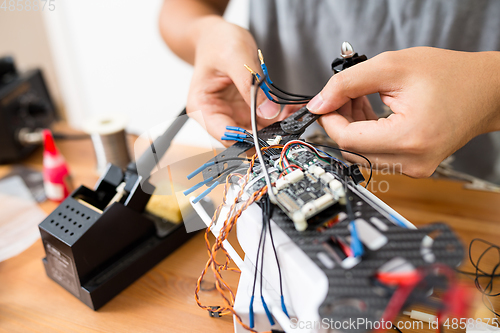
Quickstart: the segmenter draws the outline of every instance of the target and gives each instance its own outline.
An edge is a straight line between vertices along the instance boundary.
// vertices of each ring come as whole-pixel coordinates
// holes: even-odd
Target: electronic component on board
[[[297,318],[304,314],[301,310],[313,307],[319,317],[334,322],[358,319],[392,321],[405,303],[392,304],[402,289],[410,287],[414,290],[406,293],[404,301],[411,302],[428,298],[429,288],[456,290],[451,268],[461,261],[463,249],[451,230],[445,224],[435,224],[417,229],[360,184],[368,185],[371,179],[372,163],[363,155],[336,147],[320,145],[303,141],[300,137],[308,126],[320,117],[303,107],[283,120],[257,131],[256,112],[257,93],[260,88],[272,102],[279,104],[306,104],[311,96],[287,93],[271,81],[260,52],[261,67],[264,73],[264,78],[247,66],[253,77],[251,89],[251,132],[241,128],[228,126],[223,139],[237,142],[194,171],[190,176],[202,172],[204,180],[185,192],[189,193],[203,186],[209,187],[191,202],[197,206],[197,201],[219,184],[225,183],[223,202],[212,219],[207,230],[215,234],[216,240],[213,244],[206,238],[209,259],[198,281],[195,293],[198,305],[212,314],[214,309],[201,303],[198,293],[209,268],[213,271],[218,284],[227,288],[218,290],[224,300],[224,305],[217,308],[218,315],[234,314],[235,321],[245,329],[256,332],[257,321],[268,323],[273,328],[276,319],[282,327],[287,327],[288,308],[291,304]],[[247,259],[254,265],[251,273],[252,284],[239,283],[243,291],[252,291],[243,303],[249,310],[242,317],[232,297],[233,293],[220,273],[228,270],[229,255],[225,248],[228,235],[239,219],[243,219],[238,226],[238,239]],[[348,42],[342,45],[342,58],[336,59],[333,64],[334,74],[367,59],[356,54]],[[354,155],[365,160],[371,174],[366,180],[357,165],[347,163],[335,156],[340,152]],[[286,272],[289,293],[300,293],[306,288],[302,295],[285,303],[281,270],[284,265]],[[275,283],[274,291],[280,296],[281,305],[263,291],[264,275],[268,287]],[[271,246],[274,253],[274,260],[265,255],[266,246]],[[279,229],[280,242],[275,244],[272,228]],[[258,320],[254,305],[257,301],[263,304]],[[225,253],[226,261],[215,260],[219,250]],[[435,239],[428,236],[436,232],[440,235]],[[441,309],[447,305],[443,302],[436,305]],[[277,263],[275,267],[269,266],[270,261]],[[256,153],[244,154],[254,148]],[[256,292],[259,279],[260,295]],[[365,329],[353,329],[359,333]],[[243,278],[246,269],[241,269]]]

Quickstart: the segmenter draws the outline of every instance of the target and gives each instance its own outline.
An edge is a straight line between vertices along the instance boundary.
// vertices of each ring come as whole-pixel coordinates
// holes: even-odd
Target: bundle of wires
[[[254,135],[248,131],[242,128],[233,126],[226,126],[226,130],[228,130],[221,138],[221,140],[243,142],[254,145]],[[280,154],[280,151],[274,148],[262,152],[267,156],[278,155]],[[260,145],[264,147],[268,147],[271,145],[259,137],[257,133],[257,139]],[[228,132],[232,130],[234,132]],[[233,133],[238,132],[240,133]]]
[[[279,260],[274,242],[270,220],[272,213],[273,206],[270,202],[268,195],[265,195],[262,202],[262,227],[258,245],[255,263],[254,279],[253,283],[252,292],[249,308],[249,315],[250,327],[254,328],[254,313],[253,308],[257,279],[259,263],[260,260],[260,292],[262,305],[271,326],[275,324],[272,316],[265,301],[262,291],[263,285],[263,278],[264,256],[267,229],[269,232],[270,238],[278,270],[280,290],[281,306],[284,313],[288,316],[288,312],[284,301],[283,286],[281,271]]]
[[[230,184],[231,174],[227,174],[222,203],[218,207],[209,226],[206,230],[205,235],[205,240],[209,258],[197,282],[195,290],[195,299],[199,307],[212,313],[215,312],[220,316],[227,315],[233,315],[238,323],[248,330],[256,332],[241,321],[241,317],[233,310],[235,294],[226,282],[222,276],[222,271],[234,271],[239,272],[238,268],[229,268],[231,258],[225,249],[223,243],[227,238],[243,211],[254,202],[259,200],[267,191],[267,187],[264,187],[254,193],[245,201],[242,200],[245,185],[250,177],[251,171],[255,161],[255,155],[251,160],[245,176],[242,177],[242,185],[230,206],[226,217],[215,241],[212,245],[209,239],[210,231],[219,218],[222,208],[227,205],[227,194]],[[207,306],[202,304],[199,295],[204,277],[210,268],[215,276],[215,285],[216,289],[220,294],[224,304],[221,306]],[[216,259],[219,252],[222,252],[225,257],[223,264]]]
[[[495,297],[500,296],[500,292],[494,292],[494,279],[500,277],[500,272],[498,272],[500,268],[500,246],[479,238],[474,238],[469,245],[469,260],[476,271],[472,272],[457,270],[457,271],[462,274],[474,277],[474,281],[476,288],[482,293],[482,302],[489,311],[496,316],[498,322],[500,318],[500,314],[496,312],[490,299],[490,297]],[[498,256],[497,262],[492,267],[491,271],[487,271],[484,267],[480,267],[482,261],[490,251],[496,251]],[[474,244],[479,244],[481,243],[487,245],[487,247],[479,256],[476,261],[473,259],[472,254]]]
[[[319,159],[331,164],[332,159],[334,161],[342,166],[347,167],[345,163],[333,157],[325,152],[320,150],[316,148],[311,144],[300,140],[292,140],[285,144],[282,150],[280,155],[279,164],[284,173],[288,168],[292,167],[301,169],[296,165],[291,164],[288,159],[288,154],[291,148],[296,147],[304,147],[304,149],[307,149],[316,155]]]
[[[209,258],[197,282],[195,293],[195,298],[197,303],[201,308],[217,314],[219,316],[230,315],[234,315],[237,322],[249,331],[256,332],[253,328],[253,321],[250,326],[247,326],[233,308],[235,294],[224,280],[222,276],[222,271],[232,271],[239,272],[238,269],[229,267],[231,258],[224,248],[223,243],[227,238],[242,213],[253,203],[260,200],[267,192],[268,187],[265,186],[251,194],[247,200],[243,199],[244,192],[258,155],[257,153],[252,158],[248,164],[246,175],[227,173],[222,202],[218,207],[212,219],[210,226],[206,229],[205,238]],[[224,304],[221,306],[207,306],[202,304],[199,296],[204,278],[210,268],[215,275],[215,288],[220,294]],[[240,184],[240,189],[231,204],[218,236],[213,244],[210,243],[209,234],[219,217],[223,207],[228,206],[227,197],[228,190],[233,176],[237,176],[241,178]],[[267,198],[264,202],[263,215],[263,231],[270,229],[270,224],[269,217],[271,213],[271,206]],[[280,284],[282,299],[282,307],[284,312],[287,313],[284,304],[280,269]],[[220,262],[216,259],[218,252],[222,252],[225,257],[224,262]],[[275,249],[271,231],[270,235],[277,262],[279,267],[278,257]],[[264,152],[271,149],[275,149],[275,146],[258,148]],[[274,324],[272,317],[268,309],[266,312],[271,323]],[[261,290],[261,299],[265,308],[268,308],[262,295],[262,287]],[[262,271],[263,256],[261,262],[261,275]],[[258,263],[256,263],[256,270],[257,272]],[[261,277],[261,287],[262,285],[262,275]]]
[[[361,154],[347,150],[339,148],[326,145],[313,143],[309,142],[305,142],[314,146],[318,146],[324,148],[337,151],[354,155],[363,158],[367,163],[369,167],[369,177],[367,181],[366,182],[365,188],[367,188],[372,178],[373,174],[373,167],[371,161],[365,156]]]
[[[233,166],[223,170],[214,176],[209,177],[188,189],[183,192],[184,195],[187,195],[191,193],[205,185],[213,181],[214,181],[210,186],[193,200],[194,204],[198,202],[212,191],[216,187],[220,184],[219,180],[225,179],[230,173],[239,170],[246,169],[249,165],[243,162],[248,162],[248,158],[238,157],[231,157],[229,158],[225,158],[219,159],[215,161],[208,162],[202,165],[187,176],[189,180],[191,179],[207,168],[221,163],[223,166],[225,162],[232,161],[240,161],[243,163],[241,165]]]
[[[256,72],[246,64],[244,65],[247,70],[252,74],[253,78],[259,82],[259,84],[262,79],[262,83],[259,86],[269,100],[277,104],[284,105],[296,105],[307,104],[314,96],[298,94],[291,93],[284,90],[278,87],[274,84],[270,78],[266,64],[265,65],[263,54],[259,48],[258,54],[262,71],[264,75],[264,79]]]
[[[253,303],[255,294],[258,271],[260,263],[260,291],[262,304],[270,323],[274,326],[274,321],[262,294],[265,239],[268,231],[278,268],[282,310],[288,316],[283,295],[283,288],[280,265],[272,234],[270,220],[272,212],[272,203],[276,203],[276,197],[273,191],[267,191],[273,186],[267,168],[271,155],[280,155],[279,163],[282,175],[293,167],[298,168],[289,162],[287,153],[291,147],[298,146],[310,150],[320,159],[330,163],[332,159],[344,167],[348,167],[344,163],[309,143],[298,140],[289,141],[285,146],[272,146],[258,137],[256,117],[257,90],[267,83],[272,86],[272,82],[267,80],[267,69],[264,70],[266,76],[262,81],[255,72],[251,89],[251,115],[252,133],[238,127],[228,127],[224,137],[228,140],[251,143],[255,146],[256,154],[245,164],[246,158],[237,157],[222,159],[206,163],[191,173],[188,177],[190,179],[210,166],[230,160],[241,160],[243,165],[230,167],[222,171],[214,177],[210,177],[184,192],[188,194],[215,179],[212,185],[195,199],[195,203],[200,200],[219,184],[219,180],[225,178],[225,184],[222,203],[217,209],[212,219],[210,226],[206,229],[205,238],[209,258],[197,282],[195,293],[196,302],[200,307],[220,316],[227,315],[234,315],[235,320],[247,330],[254,332]],[[256,259],[253,288],[249,312],[250,316],[250,326],[243,323],[240,316],[234,311],[234,293],[222,277],[222,271],[240,271],[229,266],[231,260],[222,243],[226,240],[241,214],[253,203],[262,199],[262,206],[262,227]],[[215,274],[215,289],[219,292],[224,304],[218,307],[202,305],[199,294],[203,280],[209,269]],[[250,194],[247,200],[242,199],[257,159],[266,183],[264,187]],[[209,242],[209,234],[212,228],[219,219],[223,207],[229,207],[220,231],[213,244]],[[239,184],[240,188],[232,203],[229,205],[227,201],[227,194],[233,175],[240,178]],[[224,262],[219,262],[216,258],[221,251],[225,257]],[[246,174],[242,175],[233,172],[246,167]]]

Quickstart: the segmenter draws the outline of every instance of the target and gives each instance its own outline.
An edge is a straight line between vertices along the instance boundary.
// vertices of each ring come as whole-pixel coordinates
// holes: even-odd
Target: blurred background
[[[20,72],[33,68],[41,68],[58,112],[74,128],[81,129],[85,121],[92,116],[113,113],[128,117],[127,129],[128,133],[141,134],[161,122],[171,120],[185,105],[192,70],[191,66],[178,59],[167,47],[161,38],[158,27],[158,18],[162,0],[146,1],[117,0],[97,1],[64,1],[52,0],[53,10],[49,10],[47,1],[43,10],[19,10],[0,9],[0,57],[8,55],[13,57]],[[248,23],[248,0],[232,0],[225,15],[229,21],[247,27]],[[195,125],[191,121],[177,139],[189,144],[201,144],[193,134]]]

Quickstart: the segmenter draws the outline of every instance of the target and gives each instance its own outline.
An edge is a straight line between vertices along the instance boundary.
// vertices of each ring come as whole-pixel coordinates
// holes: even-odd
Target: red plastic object
[[[43,131],[44,144],[43,163],[43,168],[44,188],[48,199],[58,202],[62,201],[69,195],[71,186],[69,169],[64,158],[57,148],[51,133],[49,129]]]

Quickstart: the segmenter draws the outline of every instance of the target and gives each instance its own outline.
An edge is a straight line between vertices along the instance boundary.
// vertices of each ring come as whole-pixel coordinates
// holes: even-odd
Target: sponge
[[[173,223],[177,224],[182,222],[182,216],[181,211],[185,213],[191,209],[191,205],[188,198],[183,195],[176,196],[175,194],[171,195],[163,195],[160,193],[168,193],[172,191],[164,191],[164,186],[159,185],[156,189],[150,199],[145,209],[149,213],[159,217]],[[177,186],[174,185],[174,190],[177,191]],[[171,184],[168,184],[169,189]]]

